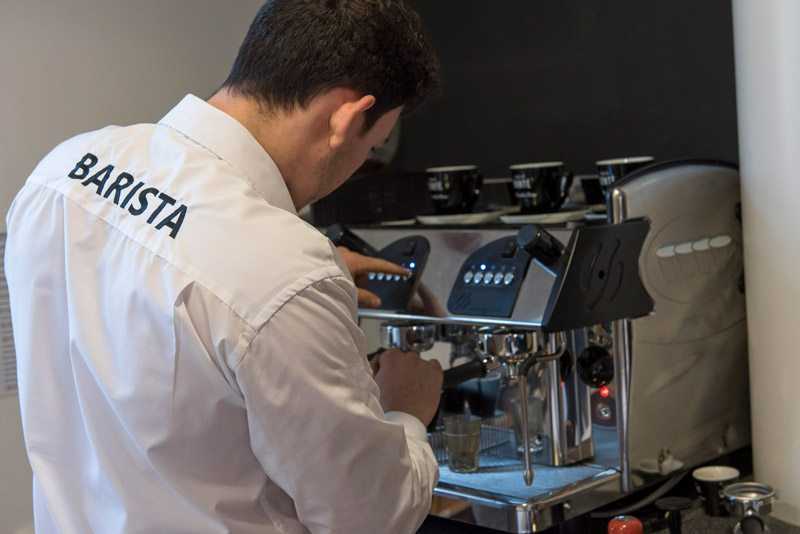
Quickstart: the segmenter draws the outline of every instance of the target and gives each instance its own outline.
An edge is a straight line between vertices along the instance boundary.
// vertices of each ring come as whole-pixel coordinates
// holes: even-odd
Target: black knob
[[[581,354],[578,358],[576,363],[579,376],[586,384],[595,387],[600,387],[608,384],[613,380],[614,372],[613,358],[607,349],[597,346],[588,346]]]
[[[335,246],[343,246],[353,251],[363,255],[375,257],[379,256],[379,251],[377,250],[368,243],[341,224],[334,224],[325,229],[325,235],[333,242]]]
[[[564,251],[564,248],[560,241],[540,226],[535,224],[523,226],[518,232],[517,237],[517,244],[526,251],[534,260],[552,273],[557,275],[560,265],[560,261]]]
[[[655,501],[655,507],[666,513],[666,518],[668,522],[670,534],[682,534],[682,523],[681,512],[692,507],[692,502],[690,499],[681,497],[666,497]]]

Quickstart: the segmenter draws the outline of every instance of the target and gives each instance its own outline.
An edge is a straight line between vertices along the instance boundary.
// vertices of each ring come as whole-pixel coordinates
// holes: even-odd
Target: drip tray
[[[561,494],[573,492],[585,486],[595,486],[618,476],[618,471],[606,467],[584,463],[571,466],[557,467],[534,464],[534,483],[530,486],[526,486],[523,479],[523,462],[517,451],[513,430],[504,427],[505,421],[491,421],[500,425],[486,424],[482,426],[479,465],[478,471],[471,473],[455,473],[448,468],[443,436],[437,432],[430,434],[429,438],[440,468],[440,478],[435,493],[445,496],[462,498],[477,502],[498,506],[523,504],[555,499]]]
[[[592,485],[617,476],[619,472],[600,466],[580,464],[574,466],[558,467],[534,465],[534,483],[530,486],[526,486],[523,479],[523,471],[519,463],[513,467],[497,466],[491,465],[491,458],[487,458],[487,464],[481,456],[479,471],[472,473],[455,473],[449,470],[446,465],[440,467],[440,478],[435,493],[451,497],[455,496],[497,505],[516,505],[554,498],[563,492],[570,491],[584,484]]]

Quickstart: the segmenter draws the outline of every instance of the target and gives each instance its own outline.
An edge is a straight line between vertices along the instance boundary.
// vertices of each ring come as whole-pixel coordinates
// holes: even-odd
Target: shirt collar
[[[192,94],[188,94],[160,120],[159,124],[169,126],[209,150],[217,156],[233,165],[259,194],[271,204],[294,214],[296,210],[280,171],[270,156],[242,124],[229,115]]]

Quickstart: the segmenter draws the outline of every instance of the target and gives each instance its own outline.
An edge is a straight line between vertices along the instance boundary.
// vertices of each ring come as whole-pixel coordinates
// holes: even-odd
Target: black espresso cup
[[[638,157],[628,157],[609,159],[597,161],[596,164],[601,186],[607,192],[609,187],[614,183],[618,181],[626,175],[653,162],[655,158],[648,156],[642,156]]]
[[[692,474],[697,492],[701,497],[703,501],[706,514],[713,517],[725,516],[729,515],[723,503],[722,491],[724,487],[734,482],[738,479],[740,474],[738,470],[732,467],[726,466],[706,466],[694,470]]]
[[[553,161],[555,162],[543,162],[515,164],[509,167],[511,174],[514,195],[521,208],[521,213],[541,213],[557,211],[562,206],[568,195],[574,176],[564,168],[563,162]]]
[[[480,194],[483,178],[477,167],[473,165],[457,166],[435,167],[426,169],[428,191],[436,212],[440,214],[452,214],[471,213]]]

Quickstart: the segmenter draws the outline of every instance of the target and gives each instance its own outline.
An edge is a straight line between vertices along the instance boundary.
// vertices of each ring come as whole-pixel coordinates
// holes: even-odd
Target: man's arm
[[[380,403],[380,393],[365,357],[365,339],[355,320],[355,303],[352,284],[344,277],[323,280],[298,293],[282,307],[256,335],[246,355],[236,369],[236,375],[247,406],[251,444],[267,475],[293,499],[300,521],[313,533],[406,533],[416,531],[428,512],[438,470],[421,420],[407,414],[390,414],[387,421]]]

